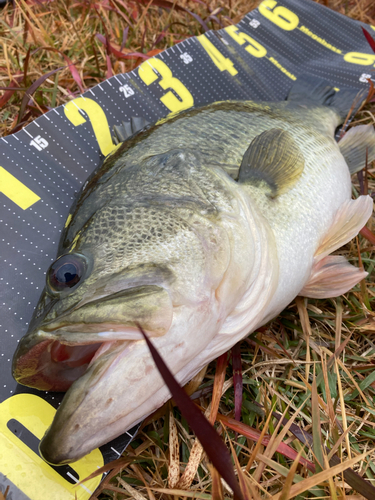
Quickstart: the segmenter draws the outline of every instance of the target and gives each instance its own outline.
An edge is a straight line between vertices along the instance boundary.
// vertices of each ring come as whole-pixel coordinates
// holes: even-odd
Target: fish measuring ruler
[[[111,135],[112,127],[137,116],[152,122],[178,111],[220,100],[281,100],[285,98],[292,83],[302,74],[309,74],[327,79],[339,89],[343,87],[367,88],[367,78],[374,78],[375,57],[362,34],[360,24],[309,0],[265,0],[237,25],[189,39],[144,62],[132,72],[114,76],[66,104],[48,112],[17,133],[0,140],[0,371],[0,492],[9,484],[13,499],[21,500],[47,498],[51,500],[87,499],[101,481],[99,477],[77,486],[78,482],[102,465],[118,457],[137,431],[132,430],[70,466],[52,467],[43,462],[38,453],[38,443],[49,425],[62,398],[61,394],[40,392],[17,385],[11,375],[11,360],[19,340],[26,332],[28,323],[44,285],[46,269],[54,259],[59,237],[74,197],[90,174],[115,147]],[[375,35],[374,27],[362,25]]]

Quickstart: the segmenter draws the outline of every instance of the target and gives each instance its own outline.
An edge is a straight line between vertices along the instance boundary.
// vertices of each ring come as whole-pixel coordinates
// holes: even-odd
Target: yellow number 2
[[[278,1],[274,0],[265,0],[259,5],[258,9],[261,14],[282,29],[287,31],[291,31],[298,27],[299,19],[297,15],[285,7],[281,6],[276,6]]]
[[[194,103],[193,97],[187,88],[183,84],[182,82],[173,76],[171,71],[167,65],[162,60],[155,58],[151,58],[140,65],[138,72],[139,76],[147,86],[158,80],[158,72],[161,77],[159,84],[164,90],[169,89],[174,90],[179,97],[179,100],[170,90],[160,98],[161,102],[173,113],[192,107]]]
[[[2,193],[21,208],[21,209],[26,210],[41,198],[38,196],[21,182],[8,172],[2,167],[0,167],[0,192]]]
[[[80,112],[80,110],[85,112],[89,119],[93,128],[94,134],[100,149],[103,155],[106,156],[113,151],[116,146],[113,143],[106,116],[100,105],[92,99],[81,97],[67,103],[64,107],[64,111],[67,118],[74,126],[78,126],[86,122],[86,120]]]
[[[235,68],[232,61],[228,58],[224,57],[223,55],[205,35],[201,35],[196,38],[201,44],[211,58],[214,63],[220,71],[227,71],[233,76],[239,72]]]

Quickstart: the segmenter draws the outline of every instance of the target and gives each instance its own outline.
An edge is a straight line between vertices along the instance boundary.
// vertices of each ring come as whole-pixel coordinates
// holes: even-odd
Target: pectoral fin
[[[361,125],[352,128],[348,131],[338,144],[341,152],[347,163],[351,174],[358,172],[366,166],[366,150],[367,152],[367,159],[368,163],[372,162],[375,158],[375,131],[373,125]]]
[[[301,291],[300,295],[311,298],[323,298],[336,297],[345,293],[369,274],[353,266],[342,256],[327,256],[321,260],[315,262],[309,280]]]
[[[354,200],[349,200],[342,205],[338,211],[330,228],[325,237],[321,242],[315,254],[316,260],[320,260],[345,244],[353,238],[364,226],[372,214],[373,206],[373,202],[370,196],[361,196]]]
[[[258,187],[263,187],[269,196],[275,197],[287,191],[292,188],[302,174],[304,167],[304,158],[297,144],[290,133],[281,129],[274,128],[264,132],[256,137],[251,143],[244,155],[241,163],[238,182],[252,184]]]

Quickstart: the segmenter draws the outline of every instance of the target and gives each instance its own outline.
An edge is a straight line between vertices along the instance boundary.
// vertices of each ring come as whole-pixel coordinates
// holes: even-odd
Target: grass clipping
[[[243,498],[277,500],[319,498],[354,500],[375,498],[375,369],[375,330],[374,242],[366,231],[339,251],[356,265],[365,267],[370,276],[344,296],[336,299],[318,300],[297,299],[271,323],[257,330],[239,344],[230,355],[223,355],[190,383],[187,390],[195,403],[213,425],[232,456],[234,471]],[[146,59],[184,39],[237,22],[259,3],[254,1],[178,1],[156,0],[144,2],[134,0],[72,1],[15,0],[2,10],[0,29],[0,88],[0,135],[5,136],[16,131],[51,108],[67,102],[84,91],[114,74],[130,71]],[[102,500],[129,498],[144,499],[200,498],[216,500],[233,497],[232,490],[215,469],[215,458],[209,460],[180,409],[171,401],[149,418],[122,457],[95,474],[110,471],[92,498]],[[327,1],[323,3],[336,11],[375,26],[375,5],[367,0]],[[370,164],[353,188],[354,196],[375,192],[375,169]],[[375,123],[375,104],[370,102],[352,124]],[[367,230],[374,231],[374,222],[370,219]]]

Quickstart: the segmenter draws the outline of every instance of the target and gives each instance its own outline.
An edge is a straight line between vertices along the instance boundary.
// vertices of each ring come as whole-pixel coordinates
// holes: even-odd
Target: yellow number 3
[[[164,89],[173,89],[179,97],[179,99],[170,91],[161,97],[161,102],[173,113],[192,107],[194,105],[194,101],[193,97],[187,88],[183,84],[183,83],[173,76],[171,71],[167,65],[160,59],[153,58],[144,62],[139,68],[138,72],[139,76],[147,86],[149,85],[158,79],[158,75],[155,73],[154,68],[162,77],[158,84]]]

